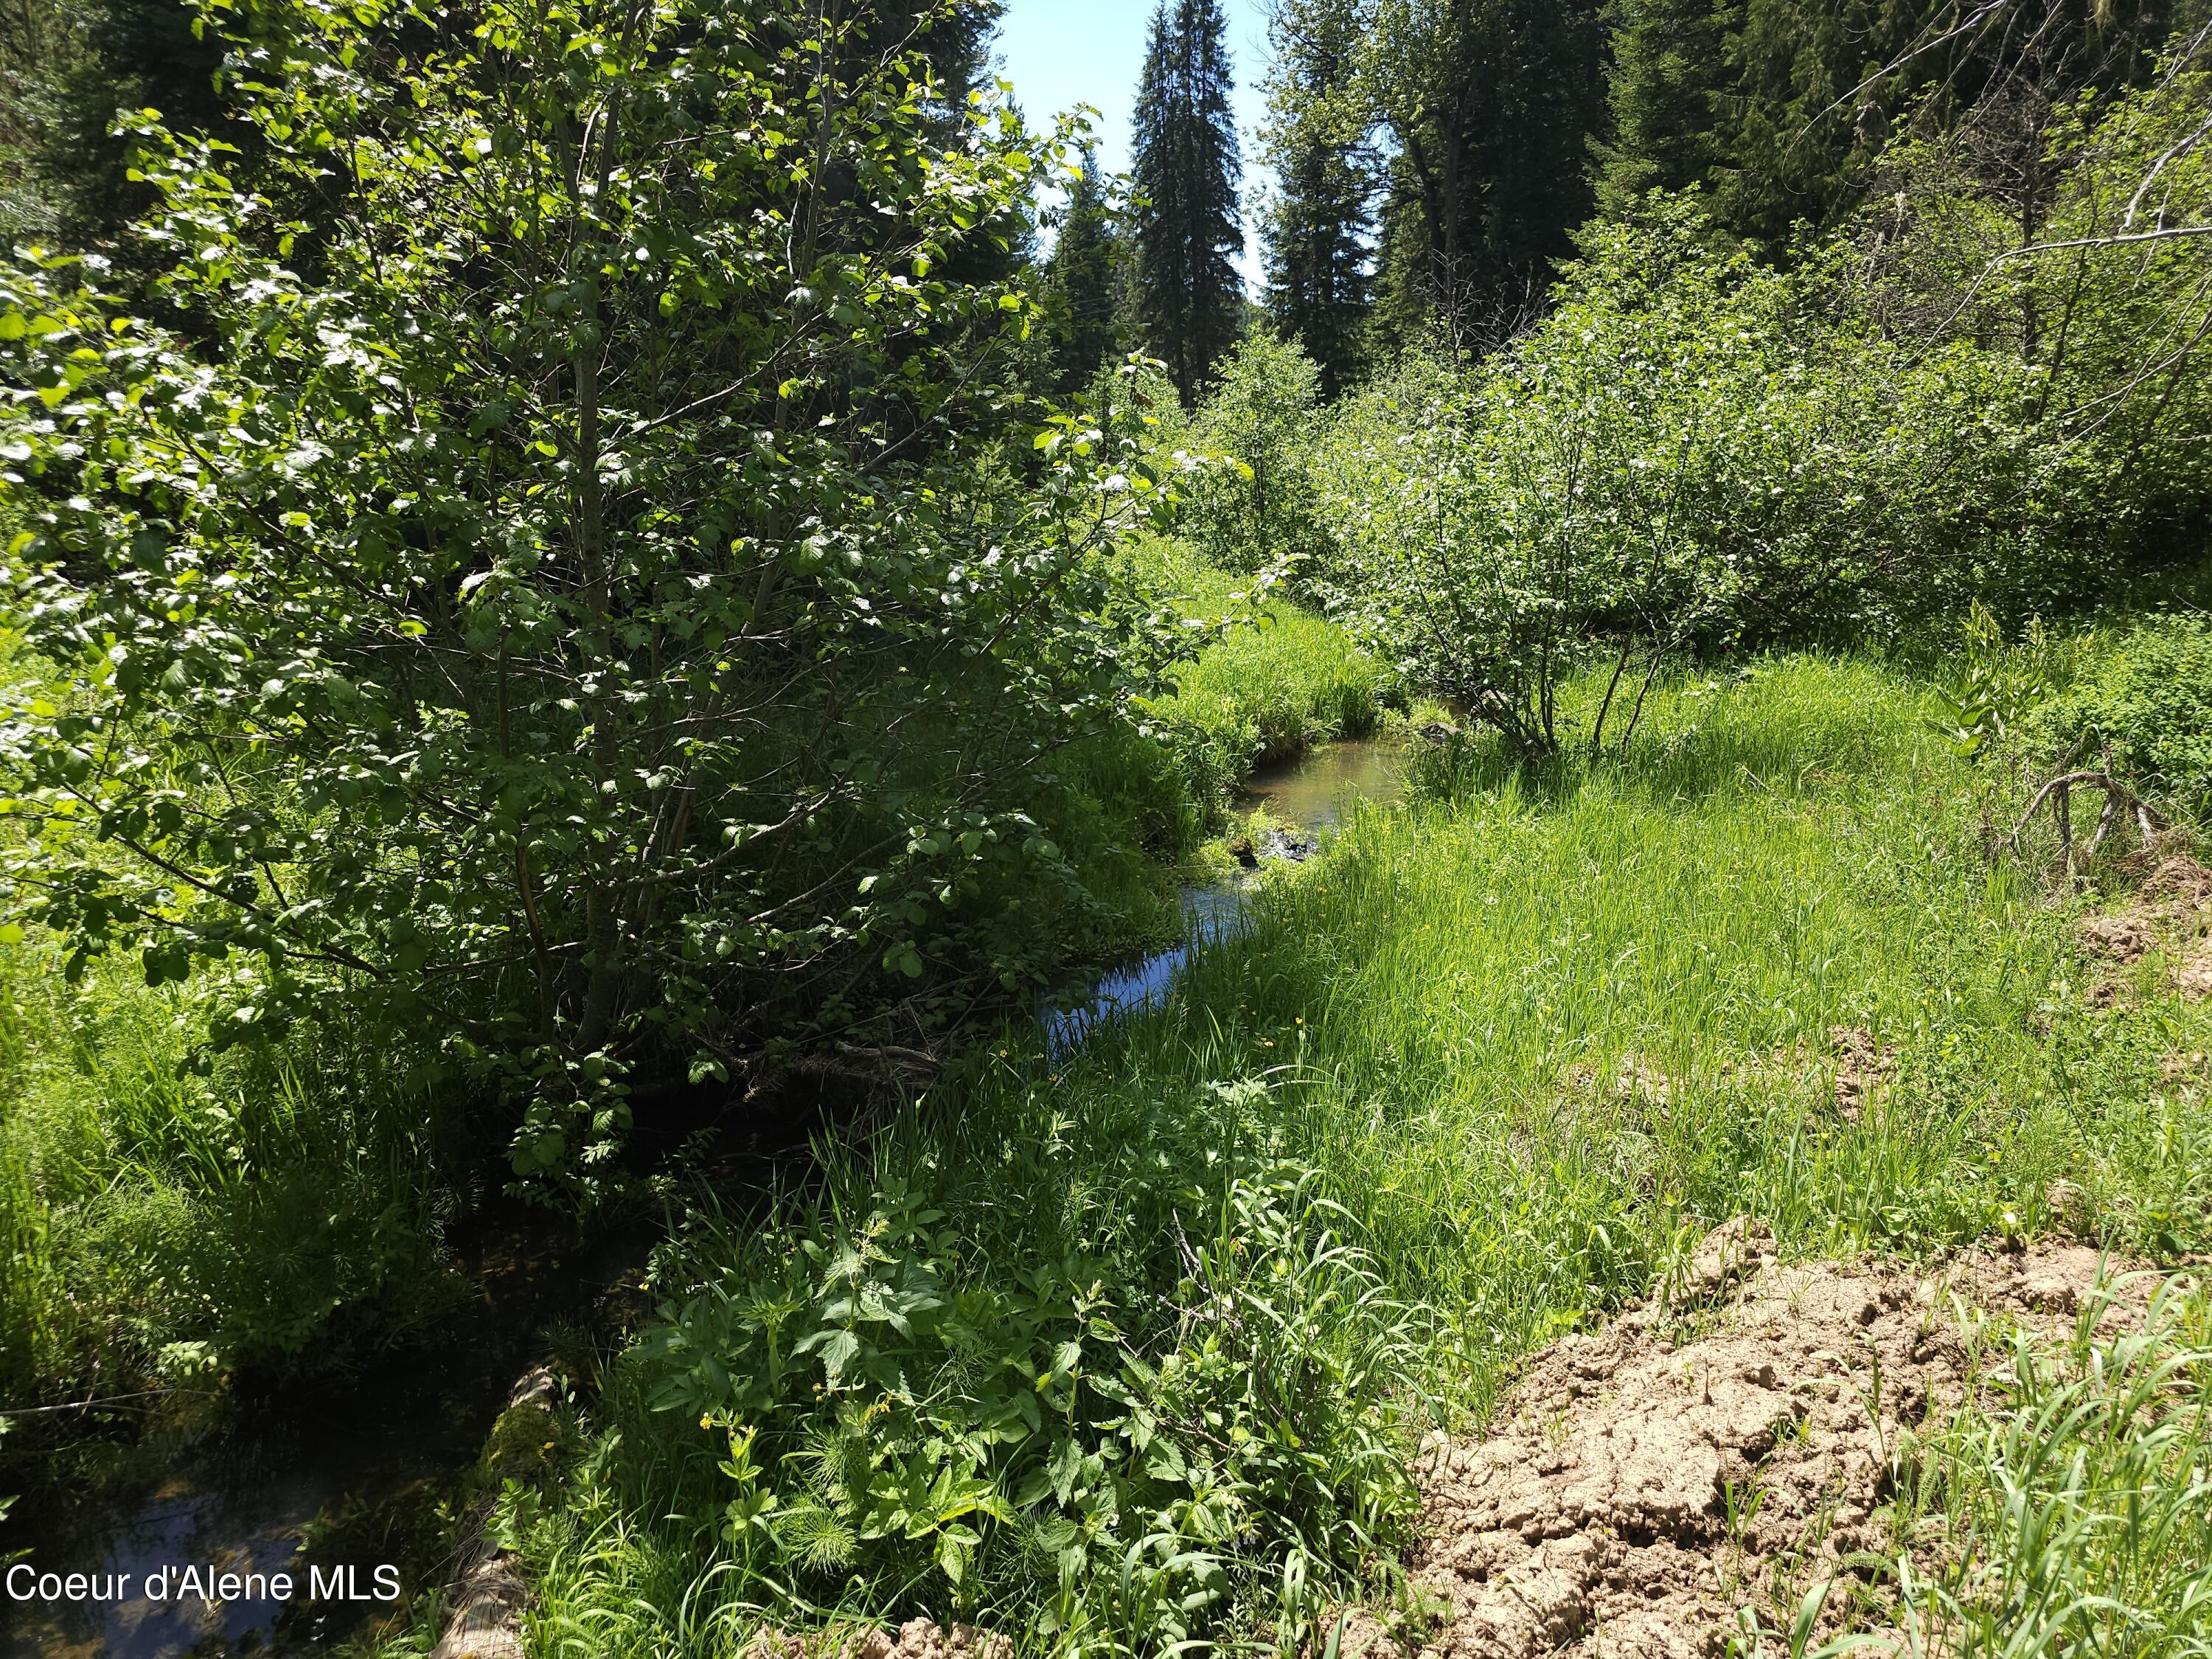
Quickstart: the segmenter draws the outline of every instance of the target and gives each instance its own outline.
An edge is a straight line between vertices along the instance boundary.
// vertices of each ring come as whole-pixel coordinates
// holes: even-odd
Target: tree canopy
[[[1192,402],[1242,327],[1245,292],[1235,263],[1244,245],[1238,201],[1243,162],[1229,99],[1232,79],[1220,0],[1162,0],[1151,21],[1143,71],[1133,118],[1133,181],[1138,198],[1134,213],[1135,285],[1146,337],[1186,402]]]

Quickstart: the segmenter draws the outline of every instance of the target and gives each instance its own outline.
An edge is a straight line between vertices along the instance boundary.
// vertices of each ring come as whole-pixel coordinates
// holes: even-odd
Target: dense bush
[[[1067,1646],[1155,1651],[1261,1617],[1310,1629],[1323,1585],[1386,1562],[1413,1510],[1404,1442],[1413,1322],[1388,1301],[1325,1177],[1276,1161],[1262,1085],[1248,1081],[1156,1099],[1131,1091],[1087,1102],[1079,1118],[988,1085],[967,1126],[977,1144],[932,1158],[897,1136],[867,1164],[834,1171],[828,1203],[790,1211],[765,1228],[697,1217],[655,1266],[671,1297],[611,1382],[614,1419],[572,1502],[530,1541],[546,1569],[550,1623],[668,1550],[713,1589],[714,1650],[738,1650],[749,1623],[861,1594],[879,1617],[919,1605]],[[653,1539],[577,1536],[609,1508],[659,1517]]]
[[[1588,227],[1547,317],[1499,355],[1473,365],[1415,353],[1337,415],[1316,465],[1326,538],[1314,586],[1413,678],[1534,750],[1563,741],[1554,694],[1563,675],[1601,663],[1621,698],[1601,700],[1586,738],[1632,728],[1645,689],[1665,665],[1735,644],[1890,641],[1984,605],[2005,622],[2085,609],[2136,574],[2202,561],[2212,508],[2201,348],[2212,319],[2200,224],[2212,204],[2212,174],[2196,144],[2212,88],[2202,74],[2176,74],[2105,106],[2086,101],[2054,125],[2045,146],[2046,193],[2024,204],[1944,151],[1899,150],[1896,197],[1782,270],[1728,251],[1691,198],[1649,197],[1632,216]]]
[[[2032,726],[2041,744],[2055,761],[2109,761],[2145,793],[2200,819],[2212,810],[2212,623],[2191,615],[2143,623],[2123,634],[2106,649],[2093,653],[2072,687],[2035,712]]]
[[[1963,346],[2023,374],[2032,392],[2013,417],[2035,447],[2040,481],[2028,513],[2008,524],[2030,580],[1993,568],[1983,580],[2002,610],[2071,608],[2118,577],[2199,564],[2212,532],[2212,459],[2201,438],[2212,416],[2212,383],[2203,358],[2212,313],[2203,227],[2212,217],[2212,165],[2199,141],[2212,106],[2212,77],[2201,64],[2201,33],[2143,88],[2108,100],[2086,94],[2058,106],[2033,138],[2002,131],[2006,112],[1988,112],[2001,131],[1978,125],[1894,147],[1875,198],[1848,229],[1852,258],[1836,270],[1841,308],[1914,353]],[[2050,565],[2060,580],[2035,580]]]
[[[1297,346],[1256,330],[1248,332],[1218,363],[1216,386],[1189,422],[1190,438],[1204,451],[1226,458],[1229,465],[1207,467],[1194,478],[1182,518],[1190,537],[1224,568],[1250,574],[1280,570],[1296,588],[1301,564],[1322,556],[1326,540],[1316,514],[1312,465],[1316,447],[1327,426],[1320,404],[1320,370]]]
[[[2024,392],[2000,363],[1960,349],[1917,365],[1865,331],[1823,321],[1805,300],[1819,273],[1778,274],[1713,249],[1692,204],[1675,203],[1591,234],[1589,257],[1569,274],[1551,316],[1496,360],[1468,368],[1418,354],[1343,411],[1320,462],[1323,515],[1339,550],[1326,589],[1343,612],[1413,678],[1534,750],[1561,741],[1556,689],[1571,672],[1602,660],[1620,697],[1602,703],[1587,737],[1632,729],[1646,690],[1666,665],[1735,643],[1881,632],[1948,602],[2013,550],[1998,538],[2027,483],[2005,416]]]
[[[636,1067],[734,1078],[769,1040],[909,1035],[1040,976],[1098,908],[1048,832],[1052,756],[1111,723],[1159,662],[1139,602],[1097,551],[1154,486],[1134,442],[1067,418],[1039,439],[1017,374],[1031,306],[1017,285],[963,277],[1032,191],[1048,161],[1011,114],[980,103],[949,139],[928,110],[926,70],[848,22],[827,38],[807,5],[544,14],[490,0],[438,11],[439,52],[415,51],[416,16],[304,0],[253,19],[239,85],[271,175],[347,191],[307,282],[277,258],[295,234],[221,172],[219,154],[145,125],[141,162],[162,204],[141,234],[174,263],[161,289],[208,343],[131,317],[99,292],[97,266],[40,256],[0,278],[0,410],[9,479],[36,509],[7,557],[30,641],[64,682],[23,690],[0,735],[15,792],[15,893],[83,959],[127,947],[156,984],[228,957],[235,998],[219,1034],[264,1033],[342,999],[498,1082],[514,1107],[513,1167],[587,1177],[628,1117],[622,1079]]]

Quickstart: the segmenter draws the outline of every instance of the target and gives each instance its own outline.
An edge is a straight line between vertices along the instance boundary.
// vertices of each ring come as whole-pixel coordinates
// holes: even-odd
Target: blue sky
[[[1156,0],[1010,0],[998,39],[1000,73],[1014,85],[1018,102],[1032,125],[1042,125],[1059,112],[1087,103],[1095,107],[1101,166],[1109,173],[1127,171],[1129,116],[1141,70],[1147,28]],[[1235,77],[1234,107],[1245,158],[1246,196],[1267,178],[1256,163],[1256,128],[1265,112],[1260,85],[1267,64],[1267,0],[1223,0]],[[1258,279],[1257,243],[1248,202],[1244,270],[1249,284]]]

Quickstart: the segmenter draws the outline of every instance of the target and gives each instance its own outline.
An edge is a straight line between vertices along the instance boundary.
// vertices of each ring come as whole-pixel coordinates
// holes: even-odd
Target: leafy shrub
[[[750,1238],[714,1228],[694,1245],[696,1286],[635,1352],[655,1409],[713,1435],[723,1482],[719,1554],[736,1575],[719,1593],[747,1600],[831,1596],[848,1574],[1053,1634],[1103,1626],[1136,1649],[1155,1651],[1204,1633],[1233,1607],[1252,1605],[1267,1565],[1310,1558],[1316,1571],[1358,1565],[1384,1549],[1407,1513],[1410,1487],[1388,1396],[1409,1364],[1405,1316],[1383,1301],[1376,1275],[1342,1237],[1346,1218],[1315,1172],[1281,1169],[1235,1179],[1218,1201],[1184,1193],[1145,1255],[1026,1253],[1017,1268],[970,1254],[922,1191],[894,1176],[875,1191],[869,1213],[822,1216]]]
[[[2142,623],[2118,638],[2106,653],[2087,664],[2070,690],[2036,713],[2033,727],[2043,746],[2058,760],[2106,757],[2147,792],[2201,819],[2212,809],[2212,624],[2202,617],[2172,617]]]
[[[1218,384],[1190,422],[1190,436],[1200,447],[1228,458],[1231,465],[1206,467],[1194,480],[1182,520],[1209,556],[1225,568],[1249,574],[1280,568],[1296,586],[1300,566],[1323,555],[1326,535],[1316,514],[1312,462],[1325,417],[1320,405],[1320,370],[1298,348],[1261,330],[1249,331],[1217,365]]]
[[[732,1077],[769,1040],[939,1025],[1062,956],[1097,907],[1039,819],[1054,799],[1046,757],[1108,726],[1164,657],[1100,548],[1157,491],[1151,463],[1123,434],[1065,418],[1039,438],[1018,373],[1031,303],[1015,285],[957,274],[1004,236],[1052,161],[1011,112],[986,104],[939,125],[918,56],[885,48],[869,13],[821,37],[809,6],[586,8],[556,21],[490,0],[400,12],[296,0],[264,15],[240,93],[273,175],[313,196],[343,154],[349,199],[310,261],[285,259],[297,230],[221,171],[216,153],[146,125],[139,159],[160,206],[138,234],[177,259],[160,291],[215,335],[204,343],[126,315],[90,264],[33,257],[0,276],[0,439],[35,508],[7,556],[33,645],[67,679],[16,703],[0,732],[22,823],[16,893],[85,958],[131,949],[158,984],[228,957],[252,960],[222,1036],[263,1033],[342,1000],[430,1041],[507,1097],[514,1171],[592,1184],[627,1121],[629,1070]],[[1002,465],[1010,446],[1031,458],[1027,489]]]
[[[1984,603],[2007,623],[2093,602],[2122,569],[2110,526],[2153,507],[2169,526],[2208,495],[2197,449],[2153,441],[2183,420],[2165,400],[2148,410],[2117,358],[2094,374],[2069,363],[2067,385],[2091,401],[2078,410],[2053,404],[2047,364],[1962,335],[1899,338],[1850,292],[1854,268],[1838,247],[1814,250],[1787,273],[1715,249],[1693,201],[1656,197],[1636,221],[1592,228],[1546,319],[1494,359],[1470,366],[1417,354],[1339,413],[1316,464],[1331,552],[1314,577],[1316,592],[1421,690],[1440,693],[1531,752],[1565,740],[1557,688],[1595,665],[1619,696],[1600,698],[1583,732],[1593,749],[1633,726],[1664,666],[1742,644],[1894,640]],[[2124,456],[2107,448],[2106,390],[2139,421]],[[2178,393],[2181,370],[2161,364],[2162,385]]]

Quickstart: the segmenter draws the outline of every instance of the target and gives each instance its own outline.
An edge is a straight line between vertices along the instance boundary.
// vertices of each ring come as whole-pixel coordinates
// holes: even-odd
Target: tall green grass
[[[31,940],[0,947],[0,1009],[11,1037],[0,1093],[0,1397],[15,1407],[137,1388],[148,1380],[186,1382],[242,1365],[281,1372],[340,1359],[356,1341],[390,1341],[450,1299],[441,1237],[450,1212],[455,1129],[366,1032],[302,1030],[280,1048],[204,1053],[204,1006],[184,992],[146,988],[131,962],[100,963],[72,984],[50,953]]]
[[[1973,1333],[1980,1386],[1949,1420],[1898,1448],[1895,1504],[1916,1534],[1933,1524],[1942,1541],[1936,1552],[1900,1553],[1887,1587],[1895,1651],[1911,1659],[1939,1654],[1962,1659],[2038,1659],[2076,1653],[2143,1659],[2202,1654],[2212,1642],[2212,1316],[2202,1281],[2186,1274],[2152,1285],[2147,1313],[2111,1284],[2083,1304],[2070,1334],[2055,1341],[2024,1331]]]
[[[1033,1644],[1142,1650],[1170,1606],[1193,1637],[1292,1644],[1328,1595],[1392,1596],[1392,1542],[1411,1519],[1407,1491],[1356,1454],[1377,1433],[1402,1450],[1425,1421],[1477,1419],[1529,1348],[1646,1287],[1683,1240],[1738,1210],[1766,1216],[1792,1252],[1924,1251],[1998,1227],[2037,1227],[2046,1183],[2063,1174],[2086,1189],[2106,1235],[2135,1247],[2203,1247],[2212,1113],[2160,1077],[2162,1054],[2209,1046],[2206,1011],[2154,994],[2100,1006],[2067,941],[2069,903],[1984,850],[1985,782],[1927,730],[1922,686],[1865,662],[1797,657],[1668,689],[1625,762],[1528,769],[1476,744],[1435,757],[1424,803],[1358,815],[1323,859],[1269,881],[1246,933],[1200,951],[1170,1005],[1108,1028],[1064,1063],[1017,1030],[869,1146],[832,1152],[819,1185],[731,1225],[692,1230],[659,1264],[665,1322],[609,1370],[587,1455],[522,1538],[546,1596],[538,1634],[548,1652],[733,1654],[755,1621],[927,1612],[981,1618]],[[895,1343],[906,1369],[862,1385],[794,1350],[790,1388],[704,1414],[684,1376],[755,1376],[766,1310],[811,1330],[850,1303],[803,1267],[858,1254],[888,1280],[923,1269],[952,1301],[1052,1281],[1085,1285],[1116,1333],[1068,1433],[1086,1456],[1105,1450],[1133,1412],[1230,1504],[1216,1530],[1156,1508],[1126,1468],[1109,1505],[1021,1485],[1056,1443],[1020,1427],[961,1467],[1005,1509],[971,1512],[960,1572],[944,1571],[930,1524],[817,1571],[775,1518],[830,1429],[882,1419],[884,1478],[921,1479],[947,1432],[926,1402],[981,1399],[982,1377],[1036,1366],[1041,1337]],[[1212,1399],[1193,1416],[1173,1389],[1123,1368],[1246,1363],[1204,1271],[1201,1240],[1242,1237],[1280,1290],[1253,1290],[1249,1320],[1294,1327],[1348,1294],[1300,1273],[1317,1249],[1354,1251],[1369,1337],[1403,1357],[1396,1373],[1354,1366],[1293,1437],[1341,1462],[1337,1513],[1304,1508],[1244,1448],[1281,1442],[1289,1420],[1259,1393]],[[1830,1028],[1848,1024],[1898,1048],[1894,1081],[1856,1121],[1834,1108]],[[1235,1221],[1241,1194],[1279,1178],[1296,1182],[1304,1218],[1266,1243]],[[895,1216],[926,1210],[927,1246],[897,1242]],[[738,1540],[726,1504],[774,1495]],[[1085,1545],[1073,1559],[1035,1544],[1065,1525]],[[1036,1326],[1080,1338],[1072,1304]],[[728,1436],[752,1432],[738,1479]]]
[[[1144,711],[1188,758],[1194,794],[1207,800],[1260,765],[1291,757],[1330,738],[1367,736],[1382,723],[1390,690],[1387,672],[1341,629],[1285,599],[1261,593],[1253,579],[1214,568],[1177,543],[1153,540],[1133,552],[1154,586],[1181,612],[1188,626],[1214,631],[1212,643],[1175,672],[1173,694],[1149,702]]]

